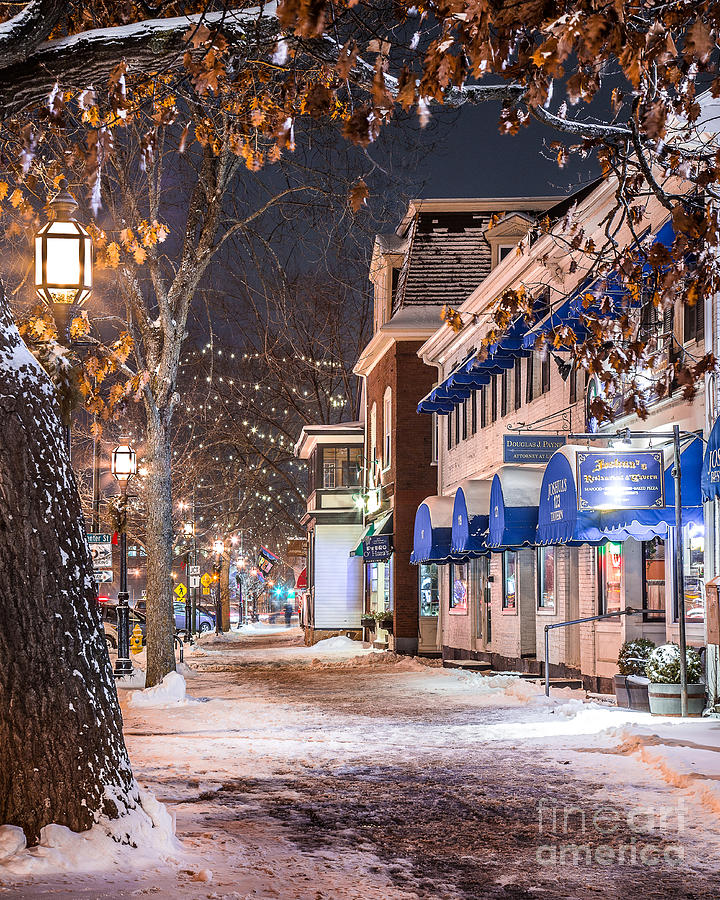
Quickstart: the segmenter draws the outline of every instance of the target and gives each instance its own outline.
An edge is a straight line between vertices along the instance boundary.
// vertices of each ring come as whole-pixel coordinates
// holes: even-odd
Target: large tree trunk
[[[81,507],[64,440],[64,434],[51,382],[20,339],[0,286],[0,823],[21,826],[30,842],[37,840],[41,827],[54,821],[77,831],[88,829],[102,814],[115,819],[140,803],[122,733],[122,721],[105,640],[97,608],[96,593]]]
[[[173,542],[170,427],[158,413],[148,408],[147,442],[145,455],[148,468],[146,545],[147,557],[147,656],[146,685],[151,686],[160,682],[166,674],[175,670],[175,660],[173,639],[175,628],[172,589],[172,554]]]

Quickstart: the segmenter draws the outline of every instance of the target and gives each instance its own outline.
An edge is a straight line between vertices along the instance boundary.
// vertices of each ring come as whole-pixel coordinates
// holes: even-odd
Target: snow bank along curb
[[[157,709],[184,706],[196,701],[186,696],[186,681],[179,672],[171,672],[165,676],[160,684],[132,693],[127,704],[132,708],[153,708]]]
[[[0,883],[11,883],[23,878],[60,872],[84,873],[111,870],[115,868],[157,868],[159,864],[169,866],[179,863],[182,849],[176,837],[174,816],[149,792],[139,790],[140,804],[118,819],[108,819],[104,816],[88,831],[77,833],[62,825],[50,824],[41,829],[40,844],[28,849],[24,832],[18,826],[6,825],[0,826]]]

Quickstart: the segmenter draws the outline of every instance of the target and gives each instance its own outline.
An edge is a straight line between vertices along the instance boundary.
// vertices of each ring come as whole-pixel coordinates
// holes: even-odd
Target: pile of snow
[[[19,827],[10,825],[0,826],[0,883],[11,883],[19,878],[61,872],[84,873],[120,869],[157,867],[158,863],[175,864],[180,862],[181,846],[175,836],[175,819],[152,793],[139,790],[140,804],[118,819],[108,819],[104,816],[88,831],[77,833],[60,824],[50,824],[41,829],[39,845],[28,848],[24,832]]]
[[[312,646],[312,651],[327,652],[345,652],[349,650],[354,650],[363,651],[364,649],[361,643],[346,636],[339,636],[339,635],[319,641]]]
[[[179,672],[171,672],[164,677],[161,683],[152,687],[133,693],[130,697],[128,704],[131,708],[153,708],[158,709],[181,706],[194,702],[191,698],[186,697],[186,683],[184,677]]]
[[[242,625],[238,628],[239,633],[247,635],[261,635],[276,634],[280,631],[287,631],[283,620],[283,624],[277,624],[273,625],[261,622],[253,622]]]
[[[196,641],[196,646],[206,646],[237,643],[242,641],[242,633],[238,631],[233,630],[217,634],[213,631],[199,635]]]

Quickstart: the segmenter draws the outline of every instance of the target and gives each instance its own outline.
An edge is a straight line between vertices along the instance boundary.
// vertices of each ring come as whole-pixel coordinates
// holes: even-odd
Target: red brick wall
[[[416,354],[422,342],[403,342],[394,344],[367,377],[367,400],[368,418],[374,401],[377,405],[377,455],[381,456],[384,430],[383,413],[383,399],[387,386],[392,388],[393,408],[391,463],[388,471],[383,473],[384,496],[392,499],[394,510],[394,632],[396,648],[403,652],[416,652],[418,632],[418,596],[417,567],[410,563],[416,509],[426,496],[437,493],[437,468],[431,465],[432,417],[418,414],[416,408],[419,401],[432,387],[435,381],[435,370],[424,365]],[[368,447],[368,456],[372,456],[372,448]]]

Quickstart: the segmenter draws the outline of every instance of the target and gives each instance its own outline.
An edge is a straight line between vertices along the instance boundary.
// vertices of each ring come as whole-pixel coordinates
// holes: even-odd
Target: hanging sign
[[[555,451],[566,444],[566,437],[562,435],[544,434],[505,434],[503,438],[503,463],[529,464],[548,463]]]
[[[263,574],[267,575],[270,573],[278,559],[274,554],[265,547],[261,547],[258,552],[257,557],[257,566]]]
[[[391,557],[393,550],[392,539],[392,535],[374,535],[367,538],[363,541],[363,558],[365,562],[387,561]]]
[[[662,450],[652,451],[606,451],[602,452],[580,451],[576,455],[577,471],[577,501],[579,510],[598,509],[644,509],[661,508],[665,506],[664,489],[664,466]]]
[[[88,533],[87,538],[93,562],[93,568],[96,570],[104,570],[112,568],[112,535],[103,533]]]

